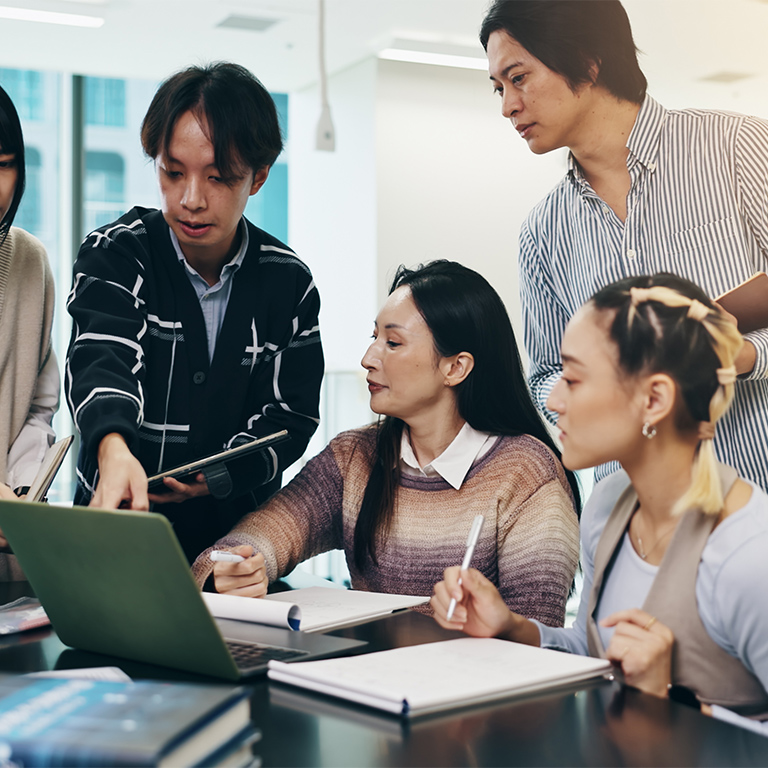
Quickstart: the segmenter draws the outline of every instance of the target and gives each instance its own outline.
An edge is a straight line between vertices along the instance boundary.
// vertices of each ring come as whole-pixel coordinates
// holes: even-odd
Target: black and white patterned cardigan
[[[190,548],[181,532],[207,546],[244,512],[265,496],[265,482],[272,493],[279,485],[279,474],[302,454],[319,421],[319,391],[323,373],[323,356],[318,326],[319,296],[308,268],[284,244],[248,222],[249,248],[236,274],[213,360],[209,365],[205,324],[197,296],[172,245],[168,228],[160,211],[136,207],[115,222],[90,234],[83,242],[74,266],[73,286],[66,306],[74,322],[65,371],[66,398],[82,440],[78,464],[78,503],[87,503],[98,480],[96,453],[101,438],[111,432],[120,432],[149,475],[281,429],[288,429],[291,439],[230,469],[234,489],[223,502],[209,498],[158,507],[174,524],[185,551]]]

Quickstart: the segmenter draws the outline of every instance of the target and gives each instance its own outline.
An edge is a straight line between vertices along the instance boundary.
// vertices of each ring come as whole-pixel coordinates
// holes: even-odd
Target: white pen
[[[243,556],[233,553],[225,551],[218,551],[214,550],[209,555],[212,562],[240,562],[246,559]]]
[[[484,516],[480,514],[475,517],[472,524],[467,541],[466,550],[461,566],[461,572],[465,571],[469,568],[471,561],[484,521]],[[449,622],[451,620],[457,604],[457,600],[453,597],[450,602],[446,617]],[[461,576],[458,583],[461,585]]]

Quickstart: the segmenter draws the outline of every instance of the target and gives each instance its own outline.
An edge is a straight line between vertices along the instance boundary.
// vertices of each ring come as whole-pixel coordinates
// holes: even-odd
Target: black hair
[[[673,515],[697,506],[706,513],[720,513],[723,501],[713,446],[714,425],[727,409],[733,397],[736,374],[734,361],[744,341],[738,330],[721,309],[697,286],[688,280],[669,273],[661,273],[651,276],[640,276],[623,279],[601,289],[592,298],[590,303],[598,312],[612,312],[614,317],[609,317],[609,337],[616,347],[619,374],[629,377],[657,373],[666,374],[676,382],[681,398],[672,416],[679,431],[699,431],[702,422],[710,424],[712,429],[703,436],[700,432],[690,487],[673,509]]]
[[[12,101],[6,91],[0,87],[0,154],[14,154],[17,173],[17,179],[11,204],[0,222],[0,245],[4,241],[16,215],[25,187],[25,152],[23,136],[20,120]]]
[[[276,107],[270,95],[258,79],[247,69],[239,65],[226,62],[219,62],[204,66],[194,66],[173,75],[161,84],[152,101],[141,126],[141,141],[144,152],[154,160],[163,152],[167,152],[177,120],[188,111],[192,111],[213,144],[216,165],[224,180],[242,177],[244,168],[256,173],[273,165],[283,147]]]
[[[559,458],[560,454],[534,405],[526,383],[511,323],[502,300],[485,278],[478,273],[456,262],[437,260],[412,270],[400,266],[390,288],[390,294],[399,287],[408,286],[415,304],[433,335],[435,350],[440,357],[448,357],[463,351],[474,355],[474,367],[467,377],[454,388],[459,414],[473,429],[500,435],[531,435],[546,445]],[[397,418],[386,416],[378,422],[377,448],[354,533],[354,561],[357,569],[363,569],[369,559],[376,564],[375,546],[377,535],[385,534],[393,517],[395,496],[400,478],[398,458],[404,422]],[[580,495],[575,474],[565,471],[579,513]]]
[[[490,35],[496,31],[504,31],[547,67],[564,77],[573,91],[581,84],[593,82],[591,68],[597,64],[598,74],[595,83],[603,87],[617,98],[640,104],[645,97],[647,81],[638,65],[636,48],[627,14],[619,0],[494,0],[483,21],[480,33],[480,41],[486,50]]]
[[[711,337],[703,324],[686,316],[687,306],[671,306],[655,301],[646,301],[634,307],[630,299],[630,288],[666,287],[691,300],[696,300],[713,309],[715,305],[698,286],[685,279],[669,273],[660,273],[653,276],[640,276],[623,279],[601,289],[590,300],[597,310],[616,310],[610,326],[610,337],[617,347],[620,371],[629,377],[647,373],[668,373],[678,384],[688,413],[693,422],[708,421],[710,403],[719,385],[716,372],[720,365],[718,356],[713,348]],[[637,317],[630,323],[630,313],[636,313]]]

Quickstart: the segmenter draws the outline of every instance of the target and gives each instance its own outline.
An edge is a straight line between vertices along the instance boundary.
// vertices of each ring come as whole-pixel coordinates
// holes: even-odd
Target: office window
[[[288,117],[288,95],[283,93],[272,93],[271,95],[275,104],[278,115],[279,122],[284,141],[287,141]],[[286,161],[283,156],[283,161]]]
[[[14,225],[38,237],[42,236],[42,189],[41,184],[42,178],[42,159],[39,150],[33,147],[25,146],[25,152],[26,178],[25,191],[14,221]]]
[[[288,241],[288,166],[285,152],[283,152],[271,169],[267,181],[262,188],[255,196],[251,197],[245,210],[245,216],[254,224],[285,243]],[[288,108],[288,94],[274,93],[271,95],[275,103],[284,143],[287,144]]]
[[[125,191],[125,163],[121,155],[113,152],[87,151],[85,159],[85,187],[84,218],[85,231],[89,232],[118,218],[126,210]]]
[[[286,163],[275,163],[271,169],[267,180],[258,193],[250,198],[244,214],[253,224],[269,233],[283,242],[287,242],[288,236],[288,169]]]
[[[44,116],[44,86],[42,73],[35,71],[0,68],[0,82],[14,103],[21,120],[42,120]]]
[[[85,77],[85,121],[87,125],[94,125],[123,127],[126,123],[126,104],[125,81],[120,79]]]

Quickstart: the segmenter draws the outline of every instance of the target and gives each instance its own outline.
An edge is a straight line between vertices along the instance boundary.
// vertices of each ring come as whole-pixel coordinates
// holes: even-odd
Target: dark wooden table
[[[264,735],[255,748],[265,767],[278,766],[768,766],[768,739],[704,716],[690,708],[609,683],[599,682],[410,721],[260,679],[251,682],[253,719]],[[45,669],[108,665],[119,666],[134,678],[201,681],[201,677],[66,648],[50,628],[0,638],[0,672],[21,673]],[[371,651],[450,638],[458,635],[440,629],[428,616],[408,612],[338,632],[343,635],[367,640]],[[0,584],[0,604],[30,592],[27,584]]]

